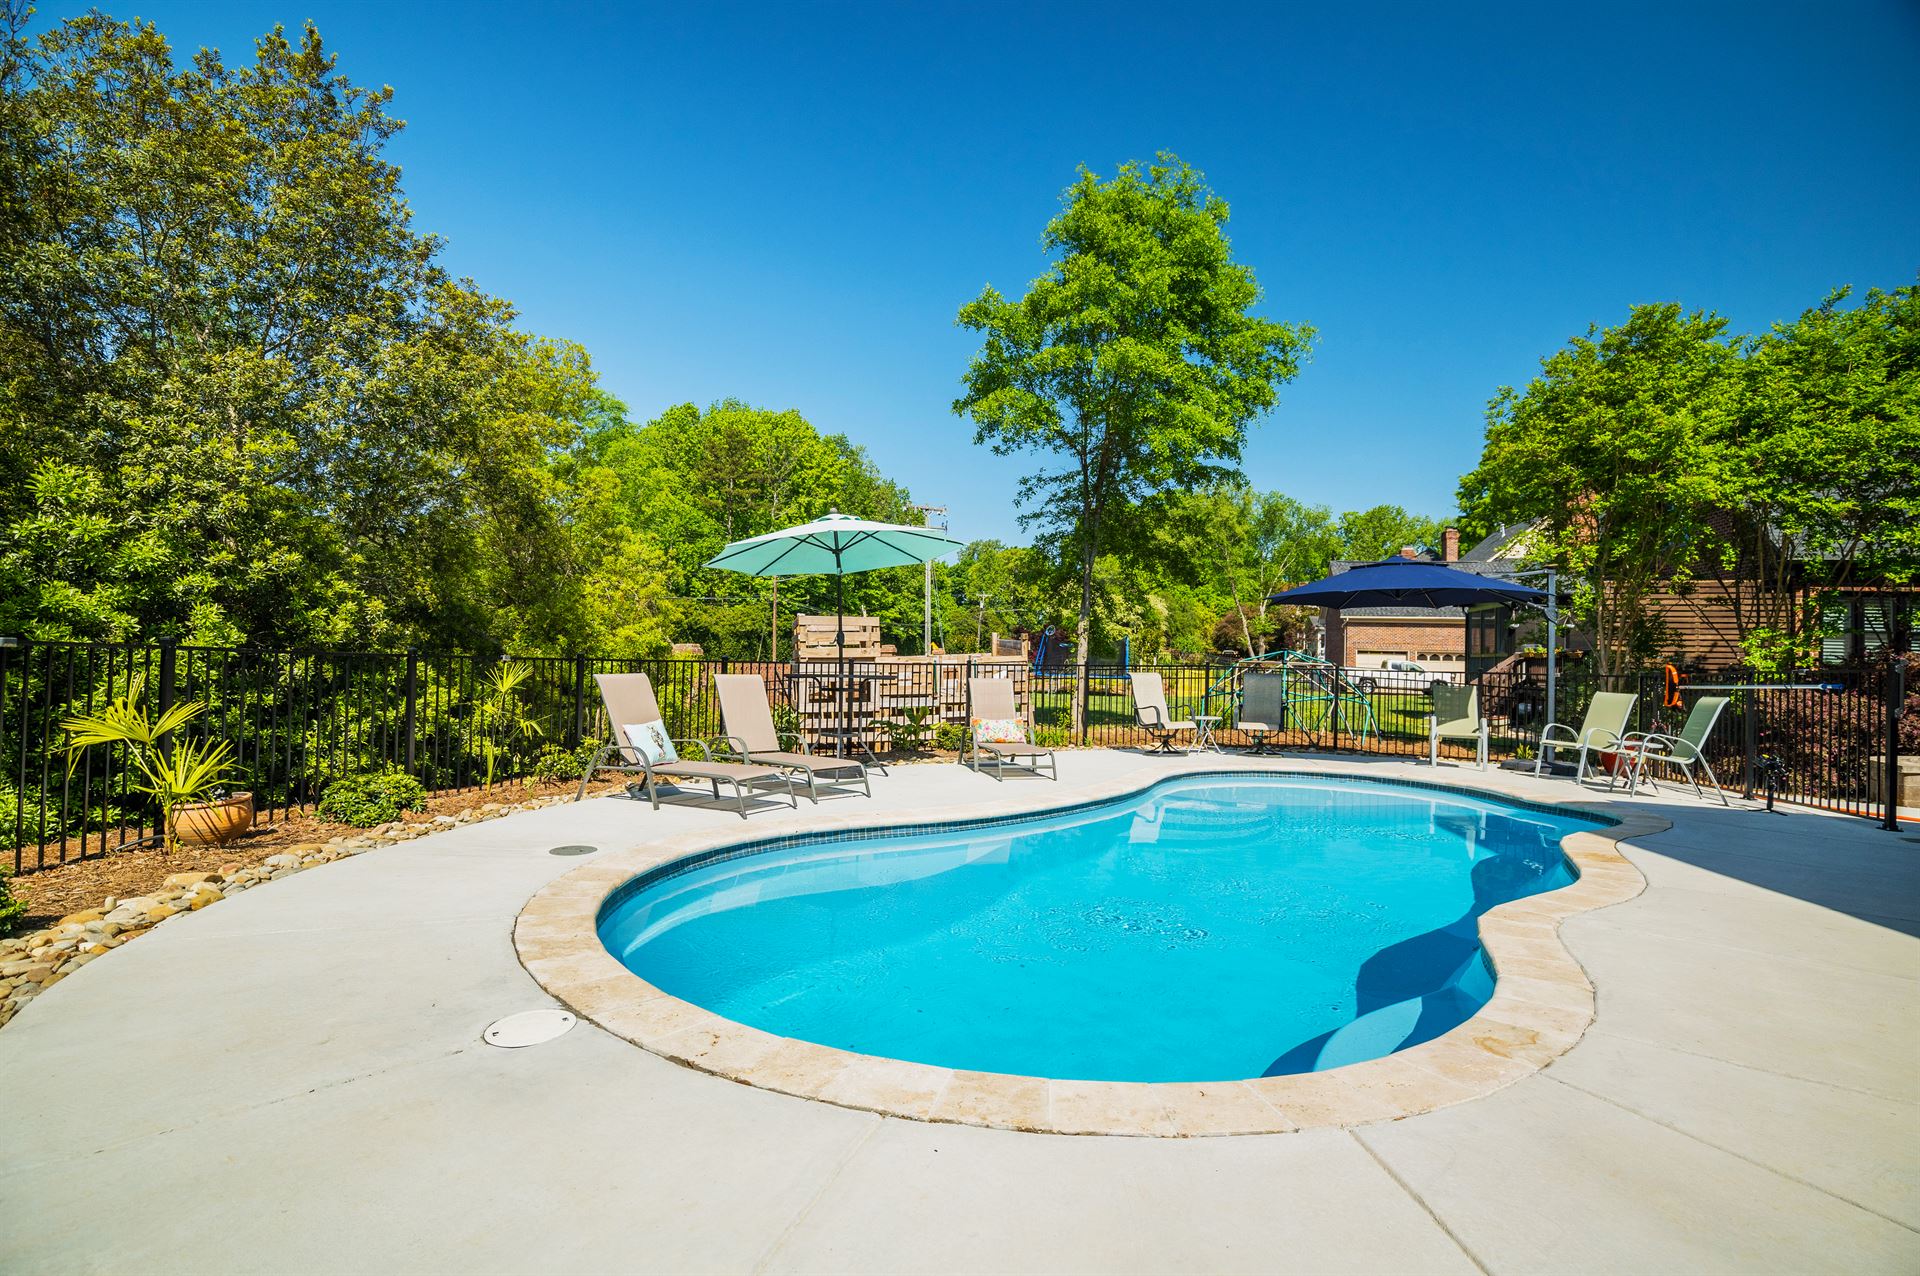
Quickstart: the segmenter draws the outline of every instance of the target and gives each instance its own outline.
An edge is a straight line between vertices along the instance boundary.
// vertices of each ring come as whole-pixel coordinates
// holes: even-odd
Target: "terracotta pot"
[[[252,826],[254,815],[253,799],[251,792],[242,792],[218,801],[178,805],[173,811],[173,835],[178,842],[197,845],[222,845],[246,833]]]

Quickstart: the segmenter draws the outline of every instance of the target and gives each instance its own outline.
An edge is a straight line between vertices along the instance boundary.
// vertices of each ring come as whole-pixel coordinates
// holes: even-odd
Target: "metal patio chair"
[[[1706,796],[1695,770],[1704,770],[1708,780],[1725,805],[1732,805],[1705,755],[1705,745],[1731,698],[1722,696],[1707,696],[1695,701],[1680,732],[1676,735],[1648,732],[1627,733],[1619,749],[1629,756],[1628,781],[1629,796],[1634,795],[1643,776],[1651,787],[1654,779],[1645,773],[1649,764],[1678,769],[1693,785],[1697,796]],[[1618,776],[1609,776],[1608,789],[1612,791]]]

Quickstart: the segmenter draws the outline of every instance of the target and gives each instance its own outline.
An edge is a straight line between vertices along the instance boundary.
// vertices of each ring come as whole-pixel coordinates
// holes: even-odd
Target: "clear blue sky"
[[[850,435],[921,500],[950,505],[956,534],[1017,538],[1008,492],[1022,465],[971,447],[971,428],[949,411],[973,343],[952,317],[987,282],[1014,293],[1044,269],[1038,237],[1073,172],[1171,148],[1203,170],[1232,207],[1234,248],[1265,286],[1264,311],[1320,329],[1313,361],[1254,432],[1245,467],[1255,483],[1346,509],[1393,501],[1430,514],[1451,512],[1457,476],[1477,461],[1486,399],[1591,322],[1618,323],[1632,303],[1671,300],[1720,311],[1745,331],[1800,312],[1836,284],[1902,286],[1920,271],[1920,4],[1904,3],[1246,5],[624,5],[335,3],[330,0],[147,0],[108,11],[153,18],[181,51],[212,43],[237,61],[261,29],[313,19],[357,82],[393,84],[407,129],[393,148],[422,227],[446,236],[449,267],[521,306],[528,328],[582,341],[608,385],[643,419],[674,403],[736,396]],[[82,6],[43,0],[41,22]]]

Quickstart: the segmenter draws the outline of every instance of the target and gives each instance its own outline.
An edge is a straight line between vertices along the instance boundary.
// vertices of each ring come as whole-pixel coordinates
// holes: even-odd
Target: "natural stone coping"
[[[665,1059],[759,1088],[895,1117],[1043,1133],[1177,1137],[1277,1133],[1396,1120],[1484,1096],[1537,1072],[1573,1046],[1595,1018],[1594,988],[1557,933],[1562,919],[1637,897],[1646,880],[1618,851],[1618,842],[1672,827],[1660,817],[1583,802],[1547,804],[1468,784],[1442,784],[1330,769],[1300,770],[1264,766],[1171,771],[1143,784],[1138,773],[1086,787],[1067,802],[1045,807],[1001,799],[921,812],[810,818],[801,833],[840,832],[1042,815],[1145,793],[1166,781],[1208,776],[1279,775],[1305,779],[1338,778],[1407,785],[1612,821],[1608,827],[1570,832],[1560,845],[1580,877],[1567,887],[1498,905],[1479,918],[1479,936],[1497,974],[1494,997],[1470,1019],[1431,1041],[1375,1059],[1321,1072],[1218,1082],[1143,1083],[1065,1080],[968,1071],[855,1053],[763,1032],[667,994],[632,973],[602,945],[597,926],[604,904],[631,880],[672,863],[731,847],[783,840],[783,831],[744,836],[737,826],[614,852],[554,880],[530,900],[515,921],[514,940],[521,963],[542,987],[581,1017]]]

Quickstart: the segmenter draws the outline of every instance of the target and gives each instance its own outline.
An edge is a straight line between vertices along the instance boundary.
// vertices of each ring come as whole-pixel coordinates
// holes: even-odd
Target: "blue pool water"
[[[1595,822],[1414,786],[1274,775],[1186,777],[1116,802],[1022,822],[773,847],[634,884],[602,912],[602,942],[634,972],[668,993],[769,1032],[854,1051],[964,1069],[1088,1080],[1226,1080],[1324,1069],[1388,1053],[1436,1036],[1472,1016],[1494,987],[1477,940],[1476,917],[1496,904],[1574,881],[1558,840]]]

